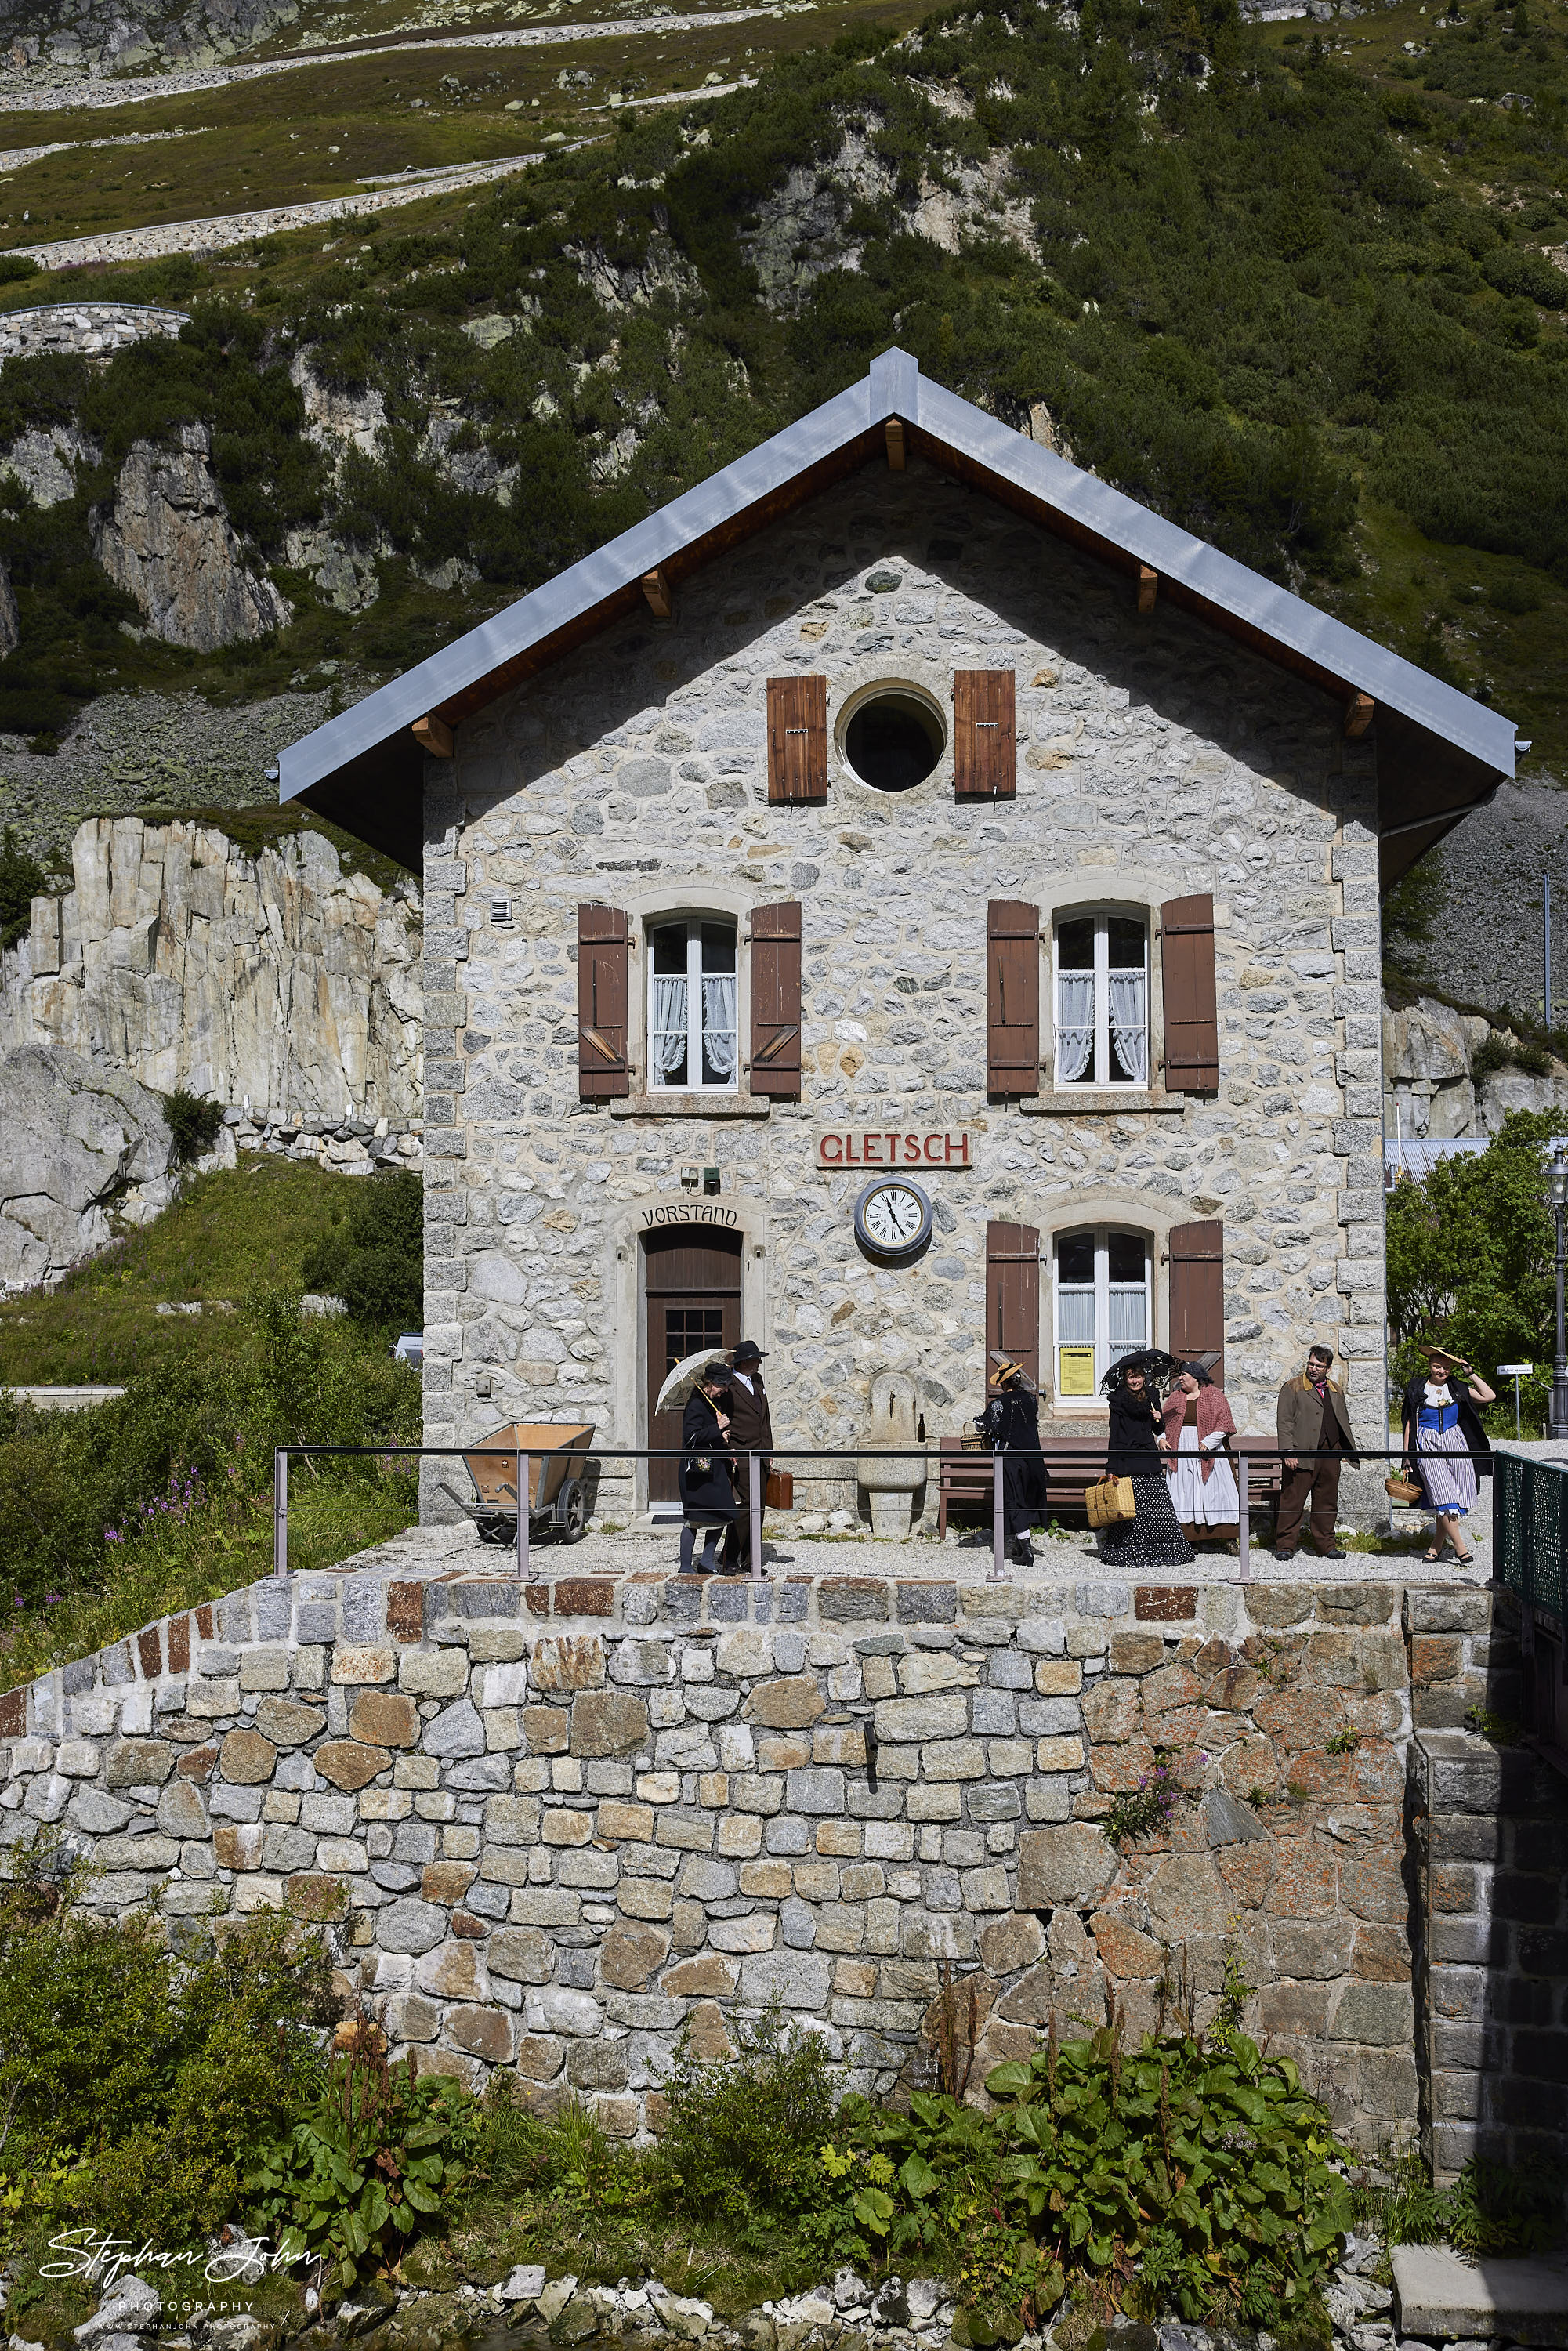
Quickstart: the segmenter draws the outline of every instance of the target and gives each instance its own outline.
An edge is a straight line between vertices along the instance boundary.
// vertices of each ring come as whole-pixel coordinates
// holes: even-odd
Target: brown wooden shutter
[[[629,1092],[628,1021],[629,957],[628,923],[625,913],[599,904],[583,904],[578,907],[579,1025],[579,1082],[580,1099],[596,1100],[627,1096]]]
[[[768,798],[770,802],[821,801],[828,798],[826,678],[821,675],[800,675],[768,679]]]
[[[1179,1361],[1189,1361],[1212,1351],[1219,1358],[1211,1367],[1211,1377],[1223,1387],[1225,1325],[1222,1224],[1217,1220],[1194,1222],[1172,1228],[1169,1238],[1168,1288],[1169,1349]]]
[[[1022,902],[992,901],[988,907],[988,1093],[1003,1097],[1033,1096],[1040,1088],[1040,909]]]
[[[1167,1091],[1208,1092],[1218,1089],[1219,1076],[1212,895],[1205,893],[1168,902],[1160,908],[1165,1043],[1165,1083]]]
[[[758,907],[751,915],[750,980],[750,1091],[755,1095],[798,1100],[801,1092],[801,907],[798,902],[783,902]]]
[[[955,796],[960,798],[1011,799],[1016,793],[1015,673],[1011,670],[987,671],[967,670],[954,674],[955,736]]]
[[[986,1343],[988,1350],[998,1348],[1020,1364],[1038,1386],[1040,1375],[1040,1270],[1039,1233],[1035,1228],[1009,1222],[988,1221],[987,1228],[987,1280]]]

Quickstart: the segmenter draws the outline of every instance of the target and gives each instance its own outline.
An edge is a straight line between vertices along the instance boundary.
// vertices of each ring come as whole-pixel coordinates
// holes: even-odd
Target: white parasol
[[[716,1363],[728,1368],[730,1361],[730,1350],[710,1347],[690,1354],[674,1366],[664,1381],[654,1409],[658,1412],[683,1405],[692,1394],[703,1371]]]

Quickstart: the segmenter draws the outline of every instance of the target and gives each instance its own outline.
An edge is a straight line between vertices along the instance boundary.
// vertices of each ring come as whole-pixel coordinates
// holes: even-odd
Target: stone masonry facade
[[[1336,703],[1165,601],[1140,616],[1132,583],[918,462],[904,474],[873,466],[683,581],[674,621],[628,618],[460,726],[455,758],[426,760],[426,1442],[458,1445],[505,1417],[595,1421],[601,1445],[648,1444],[636,1270],[641,1233],[680,1204],[683,1166],[719,1167],[718,1215],[744,1239],[747,1328],[766,1345],[779,1445],[855,1445],[878,1372],[911,1374],[934,1438],[967,1426],[982,1388],[987,1219],[1018,1220],[1040,1233],[1042,1364],[1051,1398],[1051,1236],[1100,1222],[1148,1236],[1156,1344],[1166,1335],[1165,1237],[1187,1218],[1223,1221],[1227,1381],[1241,1427],[1272,1429],[1274,1390],[1324,1333],[1344,1358],[1354,1422],[1370,1443],[1384,1427],[1384,1289],[1375,741],[1345,742]],[[649,1099],[635,1069],[626,1102],[579,1101],[576,906],[590,901],[627,911],[634,937],[671,911],[733,918],[786,897],[802,906],[802,1100],[692,1099],[679,1114]],[[1106,902],[1146,911],[1151,938],[1151,1086],[1134,1094],[987,1099],[987,902],[1001,897],[1040,904],[1042,922]],[[1009,668],[1017,681],[1017,799],[955,800],[952,744],[927,781],[894,795],[862,785],[833,747],[847,699],[872,684],[904,681],[950,709],[956,668]],[[936,1235],[921,1262],[880,1270],[856,1249],[850,1223],[858,1178],[816,1165],[815,1134],[831,1124],[973,1129],[976,1165],[933,1183]],[[1157,908],[1188,893],[1213,893],[1220,1072],[1216,1093],[1163,1091]],[[778,807],[767,801],[767,679],[826,674],[831,778],[826,802]],[[643,952],[632,955],[632,1061],[644,1071]],[[605,1489],[621,1515],[643,1491],[631,1465]],[[1041,970],[1042,1042],[1050,1060],[1050,949]],[[1380,1474],[1360,1503],[1382,1509]]]
[[[971,1584],[841,1575],[754,1584],[641,1573],[518,1583],[451,1573],[419,1581],[342,1570],[267,1582],[163,1622],[0,1698],[0,1836],[17,1846],[50,1831],[90,1865],[80,1899],[100,1916],[150,1904],[176,1939],[207,1937],[257,1906],[286,1904],[332,1937],[344,1995],[363,1994],[402,2054],[474,2084],[507,2066],[541,2111],[578,2091],[621,2137],[658,2130],[663,2085],[680,2043],[711,2059],[772,2004],[826,2038],[858,2085],[882,2092],[934,2079],[936,2044],[952,2036],[976,2095],[988,2066],[1119,2013],[1134,2034],[1164,2017],[1208,2016],[1230,1951],[1253,1987],[1252,2026],[1291,2054],[1362,2146],[1412,2135],[1418,2104],[1401,1818],[1410,1713],[1408,1616],[1424,1596],[1383,1584],[1272,1587]],[[1117,1848],[1102,1824],[1163,1757],[1179,1791],[1166,1825]]]

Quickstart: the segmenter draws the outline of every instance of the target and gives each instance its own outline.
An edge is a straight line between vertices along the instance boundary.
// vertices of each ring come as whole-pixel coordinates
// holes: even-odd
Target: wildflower
[[[63,1595],[57,1593],[52,1593],[45,1594],[45,1605],[61,1604],[63,1601]]]

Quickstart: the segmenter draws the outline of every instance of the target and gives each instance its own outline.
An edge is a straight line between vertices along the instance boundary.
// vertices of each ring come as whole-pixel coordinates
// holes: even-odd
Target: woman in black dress
[[[1193,1563],[1196,1555],[1181,1531],[1160,1458],[1168,1448],[1160,1410],[1145,1366],[1133,1357],[1114,1366],[1109,1403],[1108,1466],[1113,1475],[1132,1479],[1136,1512],[1134,1520],[1100,1529],[1100,1558],[1130,1572]]]
[[[719,1531],[727,1531],[739,1519],[739,1505],[730,1467],[729,1422],[730,1378],[724,1367],[716,1364],[703,1373],[685,1408],[682,1430],[683,1453],[678,1470],[678,1487],[685,1520],[680,1541],[681,1573],[692,1572],[695,1531],[699,1526],[706,1530],[700,1573],[719,1573],[716,1547]]]
[[[1003,1482],[1005,1533],[1019,1565],[1034,1562],[1030,1530],[1044,1512],[1048,1492],[1040,1447],[1037,1393],[1022,1368],[1008,1357],[993,1351],[995,1368],[989,1376],[987,1406],[976,1424],[993,1453],[1004,1454]]]

